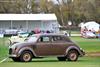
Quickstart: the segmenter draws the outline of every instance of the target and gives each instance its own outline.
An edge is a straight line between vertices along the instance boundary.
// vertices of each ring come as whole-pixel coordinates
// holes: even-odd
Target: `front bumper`
[[[81,50],[82,56],[86,55],[85,54],[85,52],[82,48]]]
[[[15,57],[19,57],[18,56],[15,50],[11,48],[9,50],[9,58]]]
[[[16,57],[18,56],[16,55],[12,54],[14,55],[9,55],[9,58]]]

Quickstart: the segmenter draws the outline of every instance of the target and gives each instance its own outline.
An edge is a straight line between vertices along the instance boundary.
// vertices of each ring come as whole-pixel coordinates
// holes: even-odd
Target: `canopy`
[[[0,14],[0,20],[57,20],[56,16],[54,15],[56,14]]]

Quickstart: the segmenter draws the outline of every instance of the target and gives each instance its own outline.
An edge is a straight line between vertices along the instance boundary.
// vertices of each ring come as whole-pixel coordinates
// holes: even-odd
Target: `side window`
[[[42,36],[39,38],[39,42],[49,42],[50,41],[50,37],[48,36]]]
[[[64,41],[64,38],[60,36],[53,36],[52,39],[53,42],[58,41]]]

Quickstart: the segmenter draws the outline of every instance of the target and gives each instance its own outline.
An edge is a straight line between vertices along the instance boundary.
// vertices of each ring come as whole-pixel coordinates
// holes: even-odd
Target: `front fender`
[[[30,48],[29,47],[25,47],[21,49],[18,51],[18,56],[20,56],[23,51],[27,50],[32,52],[34,56],[36,56],[35,52]]]

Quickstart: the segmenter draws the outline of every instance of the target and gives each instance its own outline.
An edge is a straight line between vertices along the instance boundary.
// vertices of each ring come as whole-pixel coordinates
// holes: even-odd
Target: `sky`
[[[52,1],[57,4],[58,3],[57,0],[52,0]],[[50,1],[51,1],[51,0],[47,0]],[[58,0],[60,1],[62,0]]]
[[[57,0],[52,0],[55,4],[58,4]],[[63,0],[58,0],[61,2]],[[51,1],[51,0],[47,0],[50,1]],[[64,0],[66,1],[68,0]]]

